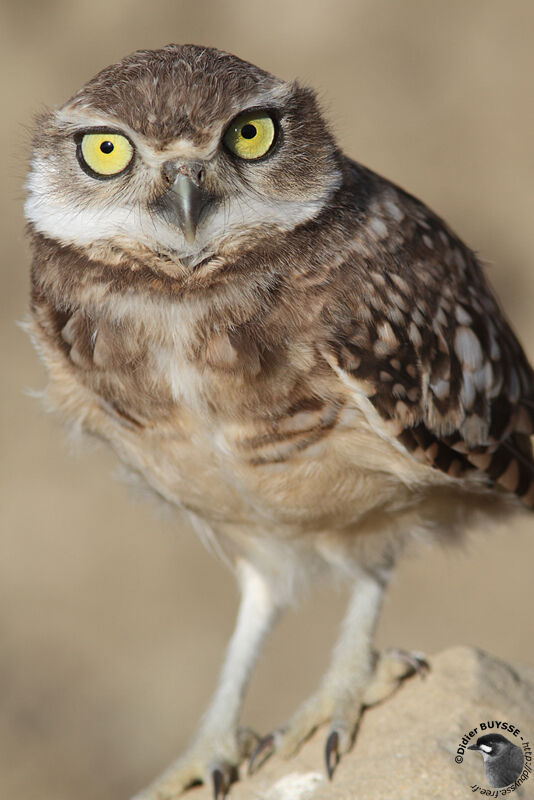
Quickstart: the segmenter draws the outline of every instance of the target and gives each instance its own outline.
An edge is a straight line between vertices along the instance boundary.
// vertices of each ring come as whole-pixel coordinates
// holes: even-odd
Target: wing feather
[[[478,259],[440,219],[414,198],[373,175],[369,206],[360,218],[352,255],[343,266],[343,296],[337,299],[335,311],[325,310],[330,333],[328,348],[337,370],[356,380],[387,425],[414,457],[455,477],[474,469],[485,474],[489,482],[516,494],[528,505],[534,505],[534,465],[530,436],[534,431],[534,376],[528,360],[490,290]]]

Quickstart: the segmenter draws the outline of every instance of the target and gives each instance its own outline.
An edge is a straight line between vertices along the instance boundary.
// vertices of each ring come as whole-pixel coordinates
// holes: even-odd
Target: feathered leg
[[[135,800],[170,800],[179,796],[187,787],[196,782],[211,782],[216,800],[223,796],[231,782],[235,779],[239,763],[251,750],[250,736],[240,735],[237,725],[245,689],[263,640],[271,628],[279,609],[269,584],[259,572],[248,562],[243,561],[238,564],[238,577],[242,593],[240,607],[234,632],[229,644],[216,691],[194,739],[187,751],[167,769],[165,773],[143,792],[136,796]]]
[[[254,769],[275,751],[286,757],[292,755],[320,724],[331,722],[326,742],[327,771],[331,776],[341,754],[350,748],[363,708],[379,702],[389,696],[398,686],[404,677],[414,672],[414,658],[397,651],[382,654],[378,659],[372,646],[388,576],[384,571],[371,572],[362,570],[354,587],[338,641],[335,646],[331,663],[321,682],[318,691],[299,708],[288,724],[262,740],[251,757],[250,767]]]

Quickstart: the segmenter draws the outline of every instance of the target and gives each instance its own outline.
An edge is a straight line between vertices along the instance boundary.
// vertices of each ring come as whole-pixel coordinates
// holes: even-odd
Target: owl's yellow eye
[[[267,112],[251,111],[240,115],[233,120],[226,132],[223,141],[227,148],[233,153],[242,159],[251,160],[257,159],[265,155],[269,150],[274,142],[276,130],[273,118]]]
[[[96,177],[111,177],[120,173],[130,164],[134,152],[132,144],[125,136],[114,132],[94,132],[84,134],[78,146],[78,156],[83,168]]]

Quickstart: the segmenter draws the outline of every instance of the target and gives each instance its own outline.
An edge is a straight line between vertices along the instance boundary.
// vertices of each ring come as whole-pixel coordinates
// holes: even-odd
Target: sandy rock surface
[[[481,793],[472,791],[471,785],[487,786],[480,754],[466,750],[462,764],[454,761],[463,735],[489,721],[506,721],[518,727],[524,740],[529,741],[534,752],[534,670],[526,667],[513,666],[472,648],[457,646],[429,659],[431,670],[426,678],[413,677],[388,701],[366,713],[362,721],[354,748],[342,760],[331,783],[325,779],[323,765],[324,730],[320,730],[293,759],[286,762],[274,756],[255,774],[234,785],[229,796],[233,800],[335,800],[417,800],[424,798],[456,798],[481,797]],[[534,774],[509,797],[534,798]],[[211,787],[200,787],[187,795],[193,800],[211,800]]]

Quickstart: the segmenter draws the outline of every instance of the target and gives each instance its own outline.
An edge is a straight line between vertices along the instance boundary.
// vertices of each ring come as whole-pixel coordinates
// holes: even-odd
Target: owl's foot
[[[152,784],[131,800],[174,800],[191,787],[200,783],[206,783],[212,786],[214,800],[222,800],[226,795],[230,787],[238,778],[238,768],[240,763],[251,754],[258,741],[258,736],[248,729],[241,729],[235,734],[228,733],[224,736],[198,740]]]
[[[249,761],[249,772],[255,771],[275,752],[285,758],[292,756],[320,725],[330,721],[330,726],[325,745],[325,756],[327,772],[331,778],[342,754],[346,753],[351,747],[363,709],[381,702],[394,693],[404,679],[416,673],[424,676],[429,666],[420,653],[409,653],[399,650],[387,650],[379,656],[376,666],[369,679],[363,687],[342,685],[342,681],[332,688],[332,684],[322,687],[299,708],[288,724],[260,740]]]
[[[380,655],[374,672],[361,697],[361,702],[358,709],[351,701],[345,705],[338,704],[332,718],[325,745],[325,758],[326,770],[330,780],[342,756],[350,749],[354,740],[360,719],[364,710],[385,700],[394,693],[405,679],[415,674],[425,677],[429,670],[429,664],[421,653],[409,652],[398,649],[389,649]]]

